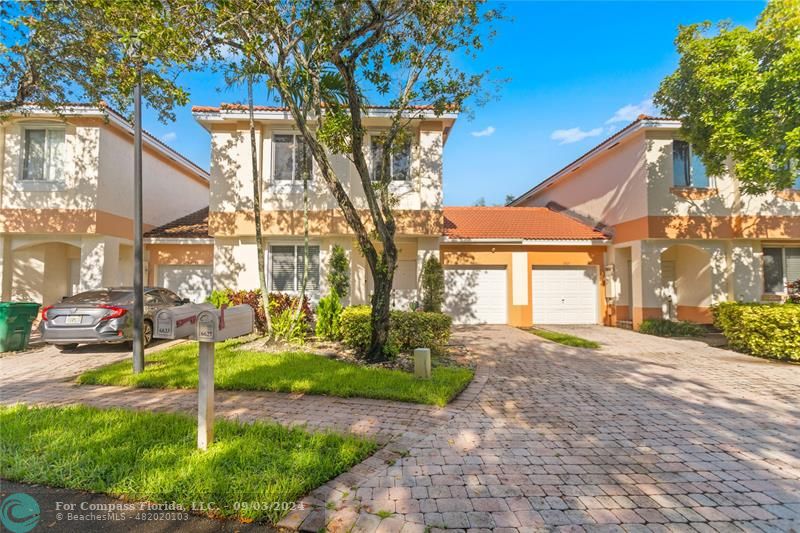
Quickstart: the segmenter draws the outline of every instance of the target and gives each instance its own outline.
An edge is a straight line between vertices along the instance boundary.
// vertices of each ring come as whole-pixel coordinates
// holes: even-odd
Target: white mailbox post
[[[232,338],[249,334],[253,331],[254,323],[254,311],[249,305],[238,305],[228,308],[203,310],[197,316],[196,337],[199,342],[198,420],[198,433],[197,442],[198,448],[204,450],[213,442],[214,426],[214,362],[215,342],[223,341]]]
[[[195,338],[197,327],[197,319],[200,312],[208,310],[213,310],[214,306],[210,304],[187,304],[179,306],[160,310],[156,313],[155,320],[155,327],[153,335],[155,338],[168,339]]]

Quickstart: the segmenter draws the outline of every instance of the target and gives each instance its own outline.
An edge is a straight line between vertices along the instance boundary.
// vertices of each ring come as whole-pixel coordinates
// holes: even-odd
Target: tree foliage
[[[0,41],[0,114],[30,103],[58,111],[66,104],[76,102],[100,103],[104,101],[124,112],[130,110],[138,66],[142,68],[143,99],[158,112],[161,120],[174,120],[173,107],[188,104],[189,92],[177,82],[180,73],[200,65],[206,54],[213,31],[206,21],[206,9],[200,2],[145,0],[64,0],[54,1],[33,0],[24,2],[3,1],[0,5],[0,15],[3,19]]]
[[[372,337],[367,359],[382,360],[388,336],[392,281],[399,253],[395,241],[397,226],[393,211],[397,201],[389,189],[391,153],[409,138],[408,126],[425,111],[438,114],[461,109],[470,98],[482,95],[487,73],[466,70],[492,30],[486,28],[499,14],[480,3],[466,0],[335,0],[307,0],[285,1],[259,0],[218,0],[210,4],[219,43],[252,59],[257,70],[267,76],[269,85],[289,111],[315,161],[322,178],[355,236],[372,274],[375,289],[372,296]],[[387,105],[389,124],[381,134],[380,180],[374,182],[365,151],[366,122],[372,97]],[[365,217],[335,173],[329,158],[330,154],[345,154],[352,162],[360,178],[368,209]]]
[[[350,286],[350,264],[343,246],[336,244],[332,247],[328,263],[327,281],[331,291],[337,295],[339,299],[347,299]]]
[[[800,0],[773,0],[766,7],[753,30],[742,27],[733,27],[727,22],[718,24],[714,34],[710,22],[681,27],[675,43],[680,56],[678,69],[662,81],[654,100],[667,115],[681,119],[685,136],[691,143],[711,174],[723,174],[727,158],[732,156],[735,174],[746,192],[754,194],[791,187],[798,178],[800,155]]]
[[[445,296],[444,272],[441,264],[435,256],[431,256],[424,262],[421,278],[421,282],[423,295],[422,304],[423,311],[432,312],[441,312]]]

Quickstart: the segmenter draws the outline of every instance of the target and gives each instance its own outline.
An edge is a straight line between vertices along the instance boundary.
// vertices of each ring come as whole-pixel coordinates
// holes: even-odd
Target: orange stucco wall
[[[148,278],[147,283],[151,285],[155,283],[155,278],[156,266],[161,265],[213,265],[213,244],[147,244],[145,249],[149,252],[148,267]]]
[[[533,324],[533,301],[531,273],[534,266],[586,266],[593,265],[598,267],[598,300],[600,304],[598,315],[603,323],[610,324],[609,311],[605,303],[604,256],[605,248],[588,246],[541,246],[470,244],[441,244],[441,261],[444,266],[506,266],[508,294],[507,299],[509,325],[527,328]],[[527,252],[528,297],[526,305],[513,305],[512,252]]]

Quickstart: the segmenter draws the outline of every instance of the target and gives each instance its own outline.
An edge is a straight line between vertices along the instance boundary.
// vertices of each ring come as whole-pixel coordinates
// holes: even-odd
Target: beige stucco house
[[[393,156],[391,190],[396,197],[397,241],[401,257],[394,277],[393,306],[406,309],[411,301],[420,299],[420,277],[424,260],[434,254],[444,263],[447,292],[445,307],[458,323],[494,323],[524,325],[578,320],[585,323],[604,323],[607,315],[603,270],[607,236],[594,228],[546,208],[454,208],[442,206],[442,153],[457,114],[435,115],[431,108],[421,107],[409,111],[409,144]],[[255,289],[258,285],[248,116],[244,107],[224,104],[218,107],[194,107],[194,116],[211,134],[211,180],[209,209],[188,215],[147,233],[152,272],[170,272],[160,278],[169,289],[206,293],[213,288]],[[298,291],[303,262],[302,159],[297,157],[303,142],[285,108],[258,106],[256,112],[259,173],[263,178],[263,229],[269,290],[293,293]],[[310,295],[313,301],[326,293],[327,256],[336,243],[348,252],[351,268],[351,304],[368,303],[373,288],[369,270],[335,201],[311,163],[310,198]],[[332,156],[333,166],[358,209],[367,209],[360,178],[351,162],[343,156]],[[374,106],[367,113],[366,156],[371,165],[376,160],[372,140],[389,125],[391,110]],[[554,294],[551,288],[566,285],[569,293]]]
[[[0,277],[3,300],[37,301],[46,305],[76,292],[104,286],[131,285],[133,268],[132,224],[133,150],[132,128],[121,115],[111,109],[76,104],[62,110],[61,116],[34,107],[10,115],[0,126]],[[145,134],[143,145],[143,219],[146,230],[164,224],[180,213],[188,213],[204,207],[208,201],[208,173],[152,136]]]
[[[709,176],[688,143],[680,139],[680,121],[642,116],[512,202],[511,206],[544,206],[567,213],[597,227],[612,237],[605,253],[609,322],[637,325],[644,319],[661,317],[706,323],[711,321],[710,306],[723,301],[759,302],[779,300],[785,296],[787,282],[800,278],[800,176],[793,189],[757,196],[745,195],[730,171],[718,176]]]

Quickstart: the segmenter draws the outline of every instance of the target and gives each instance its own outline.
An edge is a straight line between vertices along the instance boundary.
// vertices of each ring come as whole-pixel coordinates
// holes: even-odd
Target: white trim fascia
[[[144,237],[143,242],[147,244],[176,244],[180,245],[207,244],[214,244],[214,238],[179,238],[157,237]]]
[[[193,112],[193,118],[202,125],[205,122],[222,122],[230,120],[249,120],[249,115],[247,111],[233,110],[221,110],[213,112],[206,111],[198,112]],[[416,119],[450,119],[454,120],[458,118],[458,113],[444,113],[440,115],[436,115],[433,110],[410,110],[402,114],[402,118]],[[284,120],[293,120],[292,114],[287,111],[260,111],[256,110],[253,115],[255,120],[263,119]],[[394,110],[368,110],[364,115],[365,118],[390,118],[394,116]]]
[[[143,132],[143,140],[146,145],[154,149],[166,157],[180,164],[193,174],[208,182],[211,175],[192,161],[178,152],[154,140],[154,136],[147,132]],[[69,106],[62,109],[63,116],[91,116],[108,118],[109,122],[120,127],[133,136],[134,127],[113,110],[87,106]],[[35,106],[24,106],[17,109],[22,116],[33,115],[49,115],[59,117],[55,112]]]
[[[532,239],[510,238],[471,238],[457,239],[445,237],[442,244],[517,244],[533,246],[607,246],[611,241],[607,239],[578,239],[574,240],[564,239]]]
[[[638,132],[645,129],[678,129],[682,126],[680,120],[666,119],[652,119],[641,121],[626,130],[622,130],[619,134],[612,136],[599,144],[582,156],[518,197],[507,206],[511,207],[516,206],[521,202],[531,197],[541,190],[551,186],[562,177],[573,172],[594,157],[617,144],[622,142],[629,137]]]

